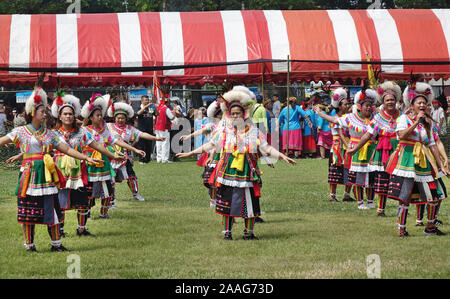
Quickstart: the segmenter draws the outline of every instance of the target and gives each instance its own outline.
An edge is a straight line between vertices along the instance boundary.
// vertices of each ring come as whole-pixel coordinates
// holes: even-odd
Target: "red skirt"
[[[316,151],[316,144],[314,135],[309,135],[307,136],[303,136],[303,150],[301,150],[305,153],[315,153]]]
[[[333,140],[332,139],[332,135],[331,131],[325,131],[327,132],[321,131],[320,131],[317,145],[320,146],[324,147],[326,149],[331,149],[332,144]]]

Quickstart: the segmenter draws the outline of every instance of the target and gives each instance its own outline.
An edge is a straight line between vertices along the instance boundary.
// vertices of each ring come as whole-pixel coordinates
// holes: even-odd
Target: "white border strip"
[[[244,23],[242,15],[240,11],[221,11],[221,15],[222,19],[225,38],[226,50],[227,62],[242,61],[247,61],[248,59],[247,43]],[[248,73],[248,67],[247,63],[242,65],[228,65],[227,70],[228,74],[244,74]]]
[[[178,65],[185,65],[184,54],[184,48],[182,26],[180,12],[160,12],[161,26],[162,43],[163,55],[163,66]],[[173,70],[164,70],[162,75],[184,75],[184,69],[175,69]]]
[[[117,13],[118,17],[120,38],[121,64],[122,67],[142,67],[142,47],[140,25],[139,18],[137,13]],[[122,75],[142,75],[141,71],[136,72],[122,72]]]
[[[10,36],[9,61],[9,67],[19,67],[28,68],[30,59],[30,33],[31,15],[12,15],[11,19]],[[9,72],[12,74],[29,74],[29,72]]]
[[[403,61],[403,55],[401,42],[395,21],[390,14],[388,10],[367,10],[368,14],[373,20],[379,43],[380,51],[380,57],[382,61]],[[388,73],[403,73],[403,65],[386,65],[381,65],[381,70]]]
[[[332,22],[335,36],[339,59],[341,61],[361,61],[361,56],[359,40],[357,33],[355,24],[353,18],[348,10],[327,10],[329,17]],[[361,64],[347,64],[339,63],[339,70],[361,70],[362,68]]]
[[[77,19],[78,19],[76,14],[60,14],[56,16],[56,30],[57,42],[56,40],[57,48],[57,68],[78,68],[78,38]],[[58,73],[58,75],[67,76],[77,76],[79,73]]]
[[[286,60],[288,55],[290,55],[290,50],[289,39],[288,37],[286,23],[282,13],[280,10],[269,11],[265,10],[264,13],[267,22],[270,41],[271,45],[272,59],[281,59]],[[273,72],[287,72],[287,63],[273,63]]]

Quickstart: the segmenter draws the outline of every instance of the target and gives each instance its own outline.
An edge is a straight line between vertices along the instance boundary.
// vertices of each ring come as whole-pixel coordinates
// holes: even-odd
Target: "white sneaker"
[[[370,208],[364,204],[360,204],[362,205],[358,205],[358,209],[363,210],[367,210]]]
[[[375,204],[373,203],[371,203],[366,206],[370,209],[372,209],[376,208]]]
[[[141,195],[137,193],[138,194],[136,194],[133,196],[134,200],[141,202],[145,201],[145,200]]]

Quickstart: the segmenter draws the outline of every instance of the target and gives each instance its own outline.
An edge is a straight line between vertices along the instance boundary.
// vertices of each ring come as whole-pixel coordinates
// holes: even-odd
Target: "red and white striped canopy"
[[[153,74],[153,67],[157,67],[161,82],[173,84],[186,84],[216,82],[233,79],[242,82],[260,82],[262,70],[266,81],[281,81],[286,79],[287,63],[277,61],[287,59],[288,55],[293,61],[290,66],[292,80],[367,78],[367,54],[380,70],[383,78],[407,79],[411,72],[421,73],[430,78],[448,78],[450,73],[450,9],[399,10],[372,10],[254,11],[176,12],[153,12],[131,13],[38,15],[0,15],[0,84],[34,82],[36,77],[35,72],[47,71],[46,81],[53,81],[57,76],[62,84],[79,85],[151,84]]]

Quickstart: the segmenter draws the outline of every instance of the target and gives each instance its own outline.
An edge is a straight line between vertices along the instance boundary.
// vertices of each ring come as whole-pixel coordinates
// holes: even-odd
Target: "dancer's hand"
[[[135,153],[142,156],[144,159],[146,155],[146,152],[145,151],[136,149]]]
[[[185,140],[190,139],[189,135],[184,135],[180,137],[180,141],[184,141]]]
[[[441,168],[442,173],[449,178],[450,178],[450,172],[448,166],[448,165],[447,163],[447,167],[445,167]]]
[[[356,147],[352,148],[354,147],[351,147],[351,145],[347,145],[350,147],[348,147],[346,152],[347,152],[348,155],[352,155],[355,154],[356,150],[357,152]]]
[[[156,141],[163,141],[167,138],[164,137],[156,137]]]
[[[282,159],[287,163],[292,165],[296,165],[296,161],[283,154],[281,157],[281,159]]]
[[[314,112],[318,113],[323,111],[321,109],[319,106],[319,105],[314,105],[313,108]]]
[[[114,160],[119,161],[125,161],[127,158],[127,156],[122,153],[116,153],[115,152],[114,157],[115,155]]]
[[[88,158],[85,160],[89,163],[97,165],[98,164],[104,163],[104,161],[100,159],[88,157]]]
[[[177,153],[175,156],[175,157],[180,158],[190,157],[192,155],[189,153]]]
[[[9,164],[9,163],[13,163],[17,161],[21,158],[22,158],[23,154],[21,152],[20,154],[13,156],[6,160],[5,162]]]

